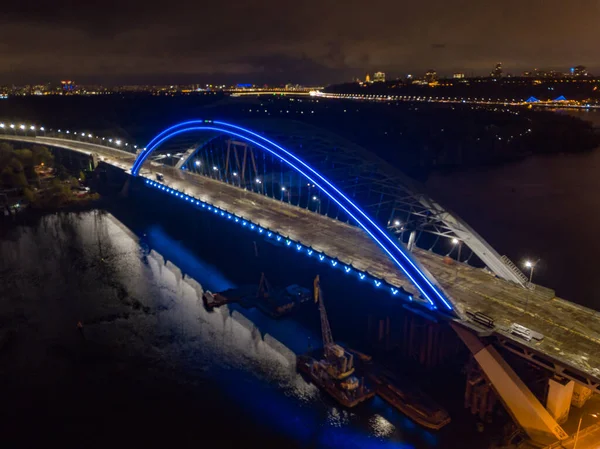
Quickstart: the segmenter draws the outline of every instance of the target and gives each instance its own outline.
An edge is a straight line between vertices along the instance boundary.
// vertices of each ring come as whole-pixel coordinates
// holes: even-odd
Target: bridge
[[[595,110],[600,109],[600,105],[595,101],[570,100],[562,96],[553,99],[543,100],[538,99],[532,96],[528,98],[501,98],[442,96],[422,95],[369,94],[355,93],[331,93],[315,90],[310,92],[309,96],[328,99],[336,99],[355,100],[373,102],[397,101],[415,103],[435,103],[458,104],[471,104],[489,106],[510,106],[525,107],[548,108],[553,109],[557,108]]]
[[[291,121],[258,122],[244,126],[214,120],[193,120],[173,126],[156,135],[137,155],[83,133],[75,140],[64,133],[45,131],[0,134],[0,140],[38,144],[80,152],[130,174],[129,183],[137,183],[162,195],[165,201],[180,201],[217,219],[230,221],[297,253],[299,257],[310,257],[344,273],[355,282],[368,282],[403,304],[408,311],[431,322],[447,323],[468,347],[486,379],[513,418],[537,444],[549,444],[569,437],[558,423],[568,412],[572,396],[600,391],[600,314],[555,296],[553,290],[534,284],[506,257],[501,255],[463,220],[424,193],[421,187],[384,161],[360,147],[320,129]],[[548,374],[548,400],[542,404],[501,354],[515,354]]]

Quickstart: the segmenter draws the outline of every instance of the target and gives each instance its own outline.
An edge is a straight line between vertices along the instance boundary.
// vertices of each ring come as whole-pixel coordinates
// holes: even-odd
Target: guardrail
[[[572,435],[564,440],[556,442],[544,447],[543,449],[570,449],[573,447],[566,444],[574,443],[576,435]],[[596,431],[600,432],[600,423],[596,423],[583,429],[583,430],[579,431],[577,438],[578,440]]]

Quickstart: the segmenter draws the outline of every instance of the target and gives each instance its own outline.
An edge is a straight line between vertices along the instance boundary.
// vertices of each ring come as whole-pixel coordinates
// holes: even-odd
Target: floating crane
[[[324,357],[327,362],[327,371],[330,376],[338,380],[346,379],[347,385],[343,385],[346,389],[350,389],[358,387],[358,381],[354,376],[350,377],[354,371],[354,356],[339,345],[334,342],[326,311],[320,286],[320,277],[317,275],[314,281],[314,300],[319,306],[323,343]]]

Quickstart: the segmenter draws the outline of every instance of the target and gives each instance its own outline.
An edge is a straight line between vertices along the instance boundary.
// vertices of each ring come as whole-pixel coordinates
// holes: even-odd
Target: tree
[[[43,164],[47,166],[53,166],[54,157],[50,151],[47,147],[38,145],[34,145],[32,149],[33,161],[34,165],[38,165]]]
[[[13,146],[7,143],[0,143],[0,171],[2,171],[8,164],[13,157]]]
[[[26,187],[25,189],[24,187],[23,194],[24,198],[26,199],[28,203],[34,203],[36,199],[36,195],[34,191],[28,187]]]

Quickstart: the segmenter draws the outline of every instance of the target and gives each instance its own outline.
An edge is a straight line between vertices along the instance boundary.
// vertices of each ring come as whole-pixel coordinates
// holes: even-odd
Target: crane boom
[[[325,307],[324,305],[322,292],[320,288],[320,279],[318,274],[314,281],[314,294],[315,302],[319,302],[319,307],[322,331],[323,345],[325,351],[334,344],[334,342],[331,331]]]

